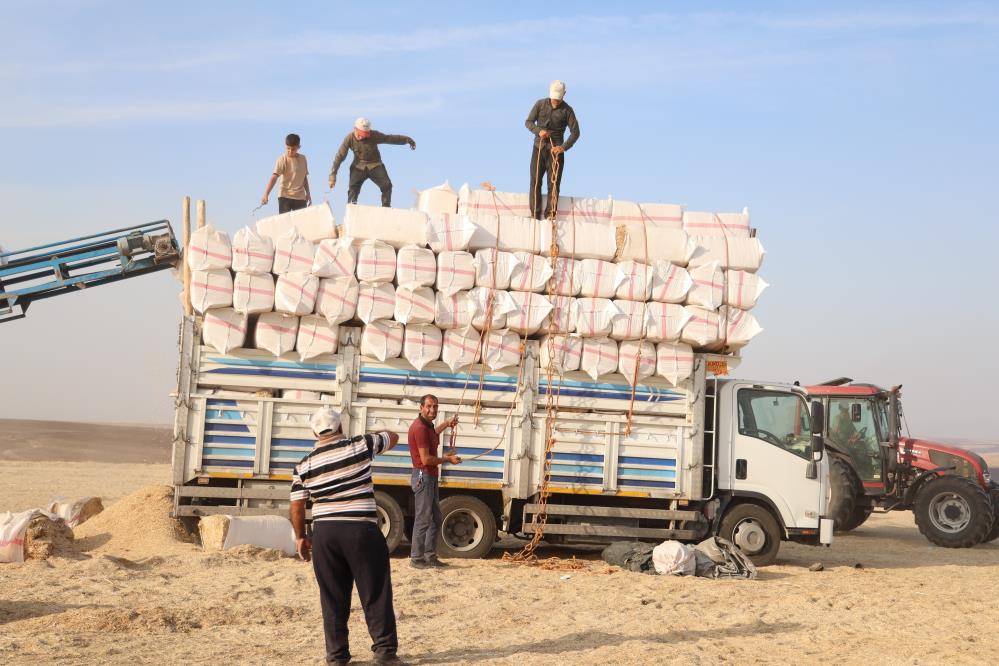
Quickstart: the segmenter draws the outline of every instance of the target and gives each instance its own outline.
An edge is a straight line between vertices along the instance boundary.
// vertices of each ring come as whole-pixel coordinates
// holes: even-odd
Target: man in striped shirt
[[[372,457],[391,449],[400,439],[396,433],[382,432],[350,438],[343,436],[339,415],[327,406],[313,414],[310,422],[318,440],[314,448],[293,470],[290,515],[295,534],[298,554],[305,561],[312,559],[320,593],[328,664],[347,664],[351,659],[348,636],[348,621],[353,587],[355,581],[371,639],[376,664],[402,664],[396,655],[398,645],[395,614],[393,608],[389,554],[385,540],[377,525],[376,507],[370,469]],[[312,503],[312,538],[306,536],[305,521],[306,504],[310,499]]]

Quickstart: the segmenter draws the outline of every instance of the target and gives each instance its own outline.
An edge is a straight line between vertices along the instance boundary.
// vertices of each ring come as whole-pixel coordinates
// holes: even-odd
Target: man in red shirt
[[[439,467],[445,461],[458,465],[462,460],[454,453],[439,457],[440,433],[449,427],[454,428],[458,421],[456,416],[436,426],[434,422],[438,412],[438,398],[428,394],[421,399],[419,415],[409,428],[408,441],[413,466],[411,485],[415,498],[415,518],[411,543],[411,566],[419,569],[447,566],[436,556],[436,548],[442,522],[442,516],[439,505]]]

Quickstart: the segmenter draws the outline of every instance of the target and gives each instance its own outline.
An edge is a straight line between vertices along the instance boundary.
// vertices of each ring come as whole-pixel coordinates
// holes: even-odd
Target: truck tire
[[[737,545],[743,553],[751,559],[756,566],[760,567],[774,564],[780,545],[782,533],[778,522],[768,510],[756,504],[744,503],[730,508],[720,523],[719,536]]]
[[[848,527],[858,499],[858,489],[859,483],[855,472],[849,462],[839,455],[830,455],[829,460],[829,494],[827,510],[827,516],[834,520],[834,531],[847,531],[854,528]]]
[[[945,475],[927,481],[917,494],[913,509],[915,522],[920,531],[928,540],[937,545],[952,548],[968,548],[981,543],[989,533],[993,524],[993,507],[988,494],[979,485],[965,478],[952,475]]]
[[[438,541],[438,553],[440,557],[461,558],[480,558],[485,556],[495,543],[497,535],[496,517],[486,504],[477,498],[465,495],[455,495],[444,498],[441,502],[442,524]]]
[[[990,485],[990,497],[992,502],[993,512],[993,523],[991,529],[983,540],[983,543],[991,542],[999,538],[999,484],[992,482]]]
[[[872,507],[864,505],[857,505],[844,525],[840,529],[841,532],[846,532],[855,529],[864,523],[869,518],[873,511]]]
[[[402,509],[396,500],[390,495],[381,491],[375,491],[374,496],[378,522],[378,526],[385,538],[390,555],[399,546],[402,540],[404,531],[404,517]]]

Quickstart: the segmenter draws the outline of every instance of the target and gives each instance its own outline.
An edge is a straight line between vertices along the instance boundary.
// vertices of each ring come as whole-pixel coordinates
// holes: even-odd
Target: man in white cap
[[[298,554],[305,561],[312,559],[320,594],[326,646],[326,661],[330,664],[347,664],[350,660],[348,629],[352,590],[355,582],[371,638],[375,664],[402,664],[396,654],[398,646],[388,547],[378,526],[371,472],[371,461],[373,457],[391,449],[398,441],[398,435],[387,431],[348,438],[342,433],[340,415],[324,406],[312,416],[310,423],[318,439],[314,448],[293,470],[290,515],[295,535]],[[312,503],[312,537],[306,535],[306,504],[310,499]]]
[[[564,153],[572,147],[580,136],[579,126],[574,111],[571,106],[564,102],[565,84],[559,80],[554,80],[549,87],[549,96],[537,101],[532,108],[525,122],[526,128],[535,135],[530,168],[530,201],[532,218],[543,219],[541,213],[541,191],[542,177],[548,184],[548,201],[544,210],[544,219],[550,215],[552,198],[557,199],[564,168]],[[567,127],[570,131],[569,139],[564,139],[564,133]],[[557,162],[557,171],[553,181],[553,170]]]
[[[349,150],[353,151],[354,157],[350,167],[347,197],[349,203],[356,203],[363,183],[369,178],[380,188],[382,207],[389,207],[391,203],[392,184],[381,158],[378,144],[402,145],[407,143],[413,151],[416,146],[415,141],[408,136],[384,134],[371,129],[370,121],[362,116],[355,121],[354,128],[345,138],[335,156],[329,178],[329,188],[333,189],[336,182],[336,175]]]

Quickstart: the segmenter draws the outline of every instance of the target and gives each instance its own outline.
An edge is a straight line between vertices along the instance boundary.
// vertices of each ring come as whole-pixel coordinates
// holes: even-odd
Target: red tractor
[[[830,461],[830,496],[827,514],[834,519],[834,529],[847,532],[859,526],[875,511],[912,510],[919,530],[932,543],[945,547],[966,548],[999,538],[999,485],[991,479],[988,465],[982,457],[972,452],[935,442],[901,436],[902,414],[899,387],[884,389],[873,385],[853,383],[848,377],[808,387],[810,398],[823,400],[826,414],[824,438]]]

